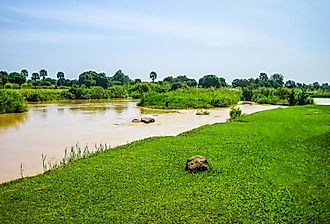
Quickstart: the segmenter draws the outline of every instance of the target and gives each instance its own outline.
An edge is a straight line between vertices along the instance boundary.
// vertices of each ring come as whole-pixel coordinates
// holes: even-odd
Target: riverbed
[[[98,101],[94,102],[80,101],[61,102],[48,104],[30,104],[28,112],[20,114],[8,114],[0,115],[0,183],[21,177],[20,176],[20,164],[22,164],[24,176],[28,176],[35,175],[43,171],[42,162],[42,155],[46,155],[46,163],[58,161],[63,157],[65,149],[78,144],[84,148],[87,144],[89,149],[93,149],[95,144],[106,144],[112,147],[129,143],[136,140],[154,136],[174,136],[186,131],[199,127],[206,124],[221,123],[229,119],[229,108],[220,108],[208,110],[210,115],[195,115],[200,110],[185,110],[165,111],[166,113],[156,110],[146,110],[137,106],[135,101],[124,101]],[[244,114],[248,114],[281,107],[273,105],[260,105],[250,103],[238,105]],[[137,123],[131,123],[132,119],[145,116],[155,118],[156,122],[151,124]]]

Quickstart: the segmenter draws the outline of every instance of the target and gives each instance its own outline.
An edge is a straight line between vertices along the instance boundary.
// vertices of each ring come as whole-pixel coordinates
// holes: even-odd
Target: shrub
[[[109,88],[108,87],[110,98],[127,98],[129,95],[127,89],[126,90],[125,86],[113,86]]]
[[[19,94],[13,91],[4,90],[0,90],[0,113],[16,113],[23,112],[27,111],[27,106],[25,102],[23,97]]]
[[[158,93],[154,92],[146,93],[141,99],[138,105],[141,106],[145,106],[155,108],[183,109],[184,108],[201,108],[222,107],[229,106],[235,104],[239,101],[241,95],[241,91],[226,89],[217,89],[213,88],[205,89],[190,87],[186,89],[181,89],[164,93]]]
[[[242,116],[242,111],[238,108],[232,108],[230,112],[230,120],[233,120],[238,118]]]

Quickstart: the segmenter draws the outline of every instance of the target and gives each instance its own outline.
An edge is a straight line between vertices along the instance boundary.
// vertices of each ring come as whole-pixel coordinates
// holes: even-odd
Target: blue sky
[[[84,71],[93,70],[105,72],[111,77],[117,69],[121,69],[132,78],[147,80],[150,71],[155,70],[160,79],[170,75],[175,76],[181,74],[197,79],[208,73],[214,73],[225,78],[228,82],[237,77],[244,78],[257,77],[260,72],[265,72],[270,75],[274,73],[282,73],[287,80],[292,79],[302,82],[330,82],[330,1],[312,0],[264,0],[235,0],[231,1],[211,0],[143,0],[75,1],[64,0],[50,1],[26,1],[0,0],[0,70],[19,71],[25,67],[30,73],[45,68],[51,77],[55,77],[58,71],[64,71],[67,78],[75,78]]]

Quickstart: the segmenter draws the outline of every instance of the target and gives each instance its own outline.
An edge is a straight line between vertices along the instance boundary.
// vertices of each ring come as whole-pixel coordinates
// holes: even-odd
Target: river
[[[23,164],[23,172],[24,176],[30,176],[43,172],[41,155],[47,155],[46,162],[54,162],[59,160],[63,157],[65,149],[77,144],[83,147],[87,144],[91,150],[95,144],[106,144],[113,147],[148,137],[155,136],[173,136],[194,128],[207,124],[218,123],[225,122],[229,117],[230,108],[222,108],[209,110],[210,115],[196,115],[197,110],[179,110],[168,113],[164,113],[156,110],[149,110],[137,107],[136,101],[123,101],[72,101],[47,104],[30,104],[28,112],[20,114],[6,114],[0,115],[0,183],[14,179],[19,178],[20,174],[20,164]],[[278,108],[278,106],[249,104],[238,105],[245,114],[249,114],[264,110]],[[136,123],[131,123],[132,119],[141,117],[146,116],[154,117],[157,122],[150,124]]]

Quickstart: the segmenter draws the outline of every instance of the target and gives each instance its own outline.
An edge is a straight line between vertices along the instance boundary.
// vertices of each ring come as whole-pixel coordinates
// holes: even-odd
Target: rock
[[[148,124],[156,121],[155,120],[155,119],[151,117],[143,117],[142,119],[141,117],[141,122]]]
[[[134,119],[133,118],[132,123],[137,123],[141,122],[141,119]]]
[[[188,171],[194,172],[195,171],[207,171],[209,167],[208,166],[208,161],[203,157],[198,155],[196,156],[190,157],[188,160],[187,158],[185,170]]]
[[[211,113],[208,111],[200,111],[196,112],[196,115],[208,115]]]

